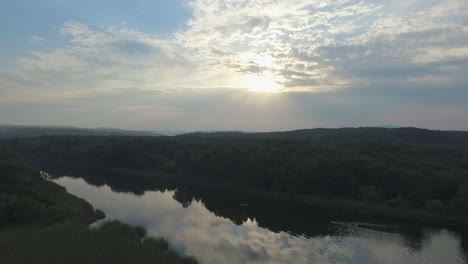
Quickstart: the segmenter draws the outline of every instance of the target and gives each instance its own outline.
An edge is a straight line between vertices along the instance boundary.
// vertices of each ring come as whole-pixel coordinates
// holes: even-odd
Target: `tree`
[[[460,185],[456,197],[451,203],[457,207],[462,209],[468,212],[468,179],[467,179]]]
[[[360,189],[360,193],[361,199],[367,202],[382,202],[384,198],[383,191],[379,188],[375,186],[361,186]]]

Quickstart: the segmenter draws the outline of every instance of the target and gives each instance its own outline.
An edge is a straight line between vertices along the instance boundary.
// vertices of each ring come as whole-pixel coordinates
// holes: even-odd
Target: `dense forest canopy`
[[[401,143],[431,145],[458,146],[463,145],[468,146],[468,132],[462,131],[439,131],[409,127],[401,128],[392,128],[392,129],[377,127],[362,127],[358,128],[348,128],[328,129],[322,128],[277,132],[250,133],[236,132],[223,132],[203,133],[201,132],[179,135],[179,137],[235,138],[254,139],[277,139],[300,140],[328,140],[332,139],[339,140],[363,140],[390,143]]]
[[[435,131],[410,128],[396,129],[370,128],[318,130],[304,130],[288,132],[247,134],[241,133],[208,133],[190,134],[174,137],[106,137],[52,136],[24,139],[14,139],[1,142],[2,148],[20,152],[30,157],[66,160],[102,167],[114,167],[168,172],[173,177],[183,177],[274,191],[346,198],[398,207],[415,207],[433,210],[454,210],[460,212],[466,211],[468,206],[468,133]]]

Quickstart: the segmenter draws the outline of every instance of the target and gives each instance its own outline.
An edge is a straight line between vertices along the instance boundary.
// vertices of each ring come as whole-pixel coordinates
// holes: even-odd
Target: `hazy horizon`
[[[468,130],[468,2],[461,0],[362,1],[354,0],[332,1],[272,0],[196,0],[78,1],[48,0],[42,1],[6,0],[0,3],[1,42],[0,57],[0,124],[89,127],[106,127],[136,130],[169,130],[198,131],[202,130],[279,131],[307,128],[369,127],[382,126],[415,127],[439,130]]]
[[[119,130],[141,132],[147,132],[169,136],[184,134],[189,133],[199,133],[229,132],[252,133],[286,132],[303,130],[326,129],[348,129],[371,128],[396,129],[412,128],[436,131],[449,131],[468,132],[468,130],[434,129],[427,128],[423,127],[405,126],[383,125],[361,126],[328,127],[305,127],[282,130],[253,130],[231,129],[211,129],[209,128],[197,130],[193,130],[187,129],[188,130],[176,129],[153,128],[147,129],[141,129],[129,127],[128,128],[114,127],[88,127],[68,125],[55,125],[25,124],[8,124],[0,123],[0,129],[2,126],[7,127],[20,127],[29,128],[27,127],[36,128],[54,128],[94,130]]]

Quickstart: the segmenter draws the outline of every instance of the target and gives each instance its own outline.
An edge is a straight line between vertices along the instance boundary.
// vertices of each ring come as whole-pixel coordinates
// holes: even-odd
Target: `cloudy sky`
[[[89,127],[114,127],[134,129],[229,130],[284,130],[300,128],[391,125],[424,127],[433,129],[468,130],[468,0],[337,0],[333,1],[297,0],[72,0],[1,0],[0,8],[0,123],[18,124],[69,125]]]

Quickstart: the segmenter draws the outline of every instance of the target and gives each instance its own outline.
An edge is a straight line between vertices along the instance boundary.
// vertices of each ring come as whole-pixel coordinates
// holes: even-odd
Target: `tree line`
[[[468,211],[468,149],[466,145],[440,144],[436,145],[402,142],[339,138],[327,138],[313,139],[307,138],[293,139],[285,137],[217,136],[201,136],[194,135],[177,137],[153,137],[49,136],[36,138],[7,140],[0,143],[0,147],[8,150],[20,152],[28,156],[73,161],[101,167],[110,167],[167,172],[172,177],[181,177],[206,180],[213,182],[281,192],[344,198],[397,207],[412,208],[425,208],[431,210],[451,210],[464,213]]]

